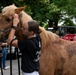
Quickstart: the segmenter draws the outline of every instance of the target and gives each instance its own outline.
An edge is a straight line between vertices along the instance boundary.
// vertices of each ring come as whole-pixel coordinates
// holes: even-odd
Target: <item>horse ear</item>
[[[14,5],[15,6],[14,2],[12,5]]]
[[[20,7],[15,9],[15,13],[18,14],[26,8],[26,6],[22,6],[24,7]]]
[[[11,5],[16,5],[14,3]]]

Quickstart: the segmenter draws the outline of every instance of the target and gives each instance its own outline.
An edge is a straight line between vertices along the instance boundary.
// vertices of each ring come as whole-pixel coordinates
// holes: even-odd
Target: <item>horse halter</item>
[[[1,34],[0,42],[1,42],[7,39],[6,37],[5,39],[5,33],[9,32],[11,30],[12,26],[10,28],[0,29],[0,36]],[[19,20],[20,20],[17,26],[18,26],[18,28],[17,31],[20,27],[21,22],[22,14],[21,12],[19,15]]]
[[[11,28],[7,29],[1,29],[0,32],[7,32],[11,30]]]

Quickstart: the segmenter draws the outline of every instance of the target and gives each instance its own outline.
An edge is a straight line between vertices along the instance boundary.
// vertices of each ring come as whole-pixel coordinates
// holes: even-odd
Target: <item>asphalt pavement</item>
[[[18,66],[18,60],[16,59],[14,60],[12,60],[12,75],[19,75]],[[10,67],[6,70],[3,70],[3,75],[11,75],[10,71]],[[6,61],[7,66],[11,66],[10,65],[10,60],[6,60]],[[20,75],[22,75],[21,70],[21,66],[20,69]],[[20,58],[19,59],[21,62]],[[0,74],[1,75],[1,72]]]

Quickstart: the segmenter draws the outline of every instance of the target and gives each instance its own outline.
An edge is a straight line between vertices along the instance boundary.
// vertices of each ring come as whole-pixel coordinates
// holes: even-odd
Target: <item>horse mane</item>
[[[42,32],[40,34],[42,42],[42,48],[48,48],[47,47],[49,44],[49,47],[52,42],[56,42],[60,40],[60,37],[56,34],[50,31],[45,30],[43,27],[40,27],[40,28]],[[45,49],[41,49],[43,50]]]
[[[32,17],[23,11],[21,12],[22,16],[21,21],[23,25],[25,22],[25,21],[32,20],[33,20]]]

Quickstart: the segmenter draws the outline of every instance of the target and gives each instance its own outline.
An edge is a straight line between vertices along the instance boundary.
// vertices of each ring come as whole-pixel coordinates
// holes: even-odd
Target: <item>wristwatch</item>
[[[13,29],[16,30],[18,29],[17,26],[12,26]]]

